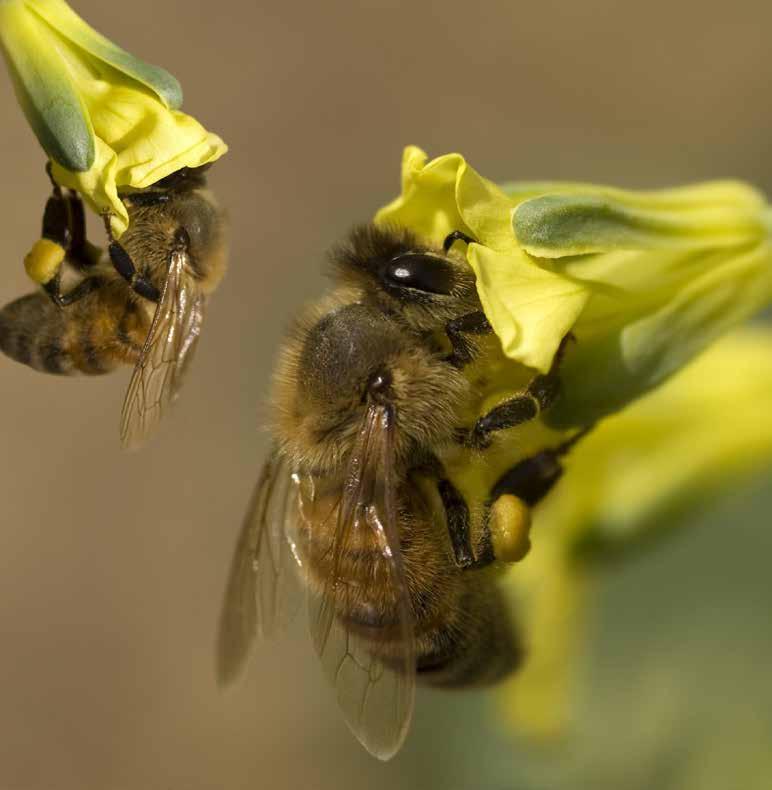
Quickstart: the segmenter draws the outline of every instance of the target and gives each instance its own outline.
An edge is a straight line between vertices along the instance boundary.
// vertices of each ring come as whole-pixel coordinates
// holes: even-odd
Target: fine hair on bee
[[[478,299],[473,271],[456,247],[475,241],[461,230],[449,234],[440,248],[406,230],[370,224],[358,227],[331,253],[332,289],[295,321],[279,354],[274,374],[272,430],[274,445],[259,480],[235,552],[220,625],[218,664],[221,681],[230,681],[242,667],[254,636],[272,636],[296,608],[299,594],[307,599],[312,639],[352,731],[371,753],[386,760],[400,748],[411,719],[415,682],[450,688],[486,685],[503,679],[520,664],[524,652],[509,606],[497,583],[502,564],[522,559],[529,547],[530,512],[563,473],[560,461],[576,437],[523,458],[506,451],[514,431],[549,408],[559,391],[559,364],[566,347],[564,342],[549,373],[527,375],[525,382],[488,410],[482,407],[494,383],[480,372],[493,358],[502,365],[500,349]],[[481,463],[490,481],[482,488],[468,489],[457,472]]]
[[[113,239],[108,215],[104,217],[109,241],[105,255],[87,240],[82,201],[76,192],[60,188],[55,182],[44,213],[42,236],[25,260],[27,271],[42,287],[0,309],[0,350],[7,356],[38,371],[63,375],[107,373],[124,364],[136,367],[122,412],[122,439],[127,447],[141,443],[154,429],[163,412],[177,394],[200,333],[206,301],[222,279],[226,266],[226,244],[223,215],[206,184],[205,168],[184,168],[143,189],[120,194],[129,214],[129,226],[119,240]],[[65,282],[74,281],[65,292]]]

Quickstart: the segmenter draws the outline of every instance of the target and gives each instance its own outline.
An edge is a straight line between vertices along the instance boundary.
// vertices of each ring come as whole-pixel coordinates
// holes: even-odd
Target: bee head
[[[370,224],[355,228],[346,242],[333,250],[331,260],[337,277],[342,281],[353,285],[361,291],[363,299],[387,313],[398,317],[413,329],[430,331],[438,329],[453,318],[480,309],[473,271],[462,258],[442,252],[422,242],[412,233],[404,229],[383,228]]]

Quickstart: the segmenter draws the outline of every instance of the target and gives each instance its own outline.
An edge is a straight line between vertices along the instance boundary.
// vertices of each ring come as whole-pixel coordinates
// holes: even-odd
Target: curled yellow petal
[[[548,371],[558,347],[564,336],[569,333],[584,309],[590,295],[589,290],[580,284],[557,275],[533,263],[525,254],[518,250],[503,254],[478,244],[471,244],[468,253],[468,260],[477,278],[477,289],[484,310],[492,326],[496,327],[505,355],[544,373]]]
[[[402,194],[376,214],[375,223],[387,225],[397,225],[409,228],[421,236],[441,243],[448,234],[455,230],[470,232],[463,222],[458,210],[455,193],[456,174],[464,159],[456,154],[445,155],[427,163],[428,156],[417,147],[409,146],[404,151],[402,165]]]

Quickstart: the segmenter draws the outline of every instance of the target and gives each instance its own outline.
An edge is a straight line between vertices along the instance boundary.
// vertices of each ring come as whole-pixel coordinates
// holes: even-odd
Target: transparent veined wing
[[[203,320],[205,297],[184,274],[187,256],[183,251],[174,251],[171,256],[169,269],[150,329],[133,372],[125,398],[121,418],[121,442],[125,448],[134,449],[142,445],[155,429],[168,408],[178,395],[186,370],[197,344]]]
[[[412,608],[400,549],[394,474],[393,412],[387,407],[374,404],[368,408],[349,460],[337,506],[327,517],[336,520],[334,529],[316,529],[303,549],[308,556],[310,634],[325,670],[336,691],[337,699],[352,732],[371,754],[385,761],[394,755],[403,743],[411,720],[414,701],[416,665]]]
[[[286,462],[275,451],[265,464],[253,494],[240,534],[232,562],[219,628],[217,656],[218,680],[224,684],[234,679],[244,664],[254,639],[271,637],[283,628],[296,612],[302,599],[302,560],[295,544],[300,504],[300,478],[289,470]]]

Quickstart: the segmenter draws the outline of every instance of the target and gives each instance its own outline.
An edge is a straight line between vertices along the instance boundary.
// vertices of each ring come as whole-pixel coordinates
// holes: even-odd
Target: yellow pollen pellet
[[[59,244],[47,239],[38,239],[24,259],[25,269],[29,277],[35,282],[42,285],[46,284],[56,275],[66,255],[65,251]]]
[[[506,562],[516,562],[523,559],[527,555],[531,545],[529,536],[531,524],[531,510],[520,498],[510,494],[506,494],[499,497],[491,507],[490,518],[490,529],[494,552],[496,559]]]

